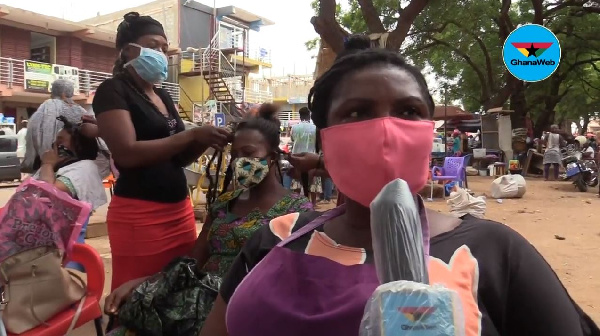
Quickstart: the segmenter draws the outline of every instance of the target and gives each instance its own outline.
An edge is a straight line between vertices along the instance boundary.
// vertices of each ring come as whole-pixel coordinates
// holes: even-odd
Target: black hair
[[[332,98],[333,91],[345,77],[352,73],[365,68],[381,65],[389,65],[398,67],[407,71],[413,76],[419,85],[422,94],[426,101],[430,116],[432,116],[435,106],[424,77],[419,69],[407,63],[403,57],[397,52],[381,48],[371,48],[371,43],[369,38],[363,35],[352,35],[345,43],[345,50],[338,55],[332,67],[316,80],[309,93],[308,100],[308,108],[311,110],[312,120],[319,130],[328,127],[327,117]]]
[[[257,130],[263,135],[270,148],[270,152],[278,155],[282,152],[279,147],[280,143],[280,131],[281,123],[277,116],[280,109],[276,105],[270,104],[262,104],[259,109],[257,115],[245,118],[234,126],[233,133],[243,130]],[[207,210],[210,214],[210,207],[218,196],[219,174],[223,160],[223,152],[213,154],[208,164],[207,171],[207,176],[209,180],[209,186],[206,199]],[[233,177],[233,167],[231,161],[227,168],[224,179],[223,187],[221,194],[227,191]],[[217,160],[217,173],[214,179],[209,172],[214,160]],[[275,163],[281,184],[283,183],[279,157],[276,158]]]
[[[299,111],[300,119],[304,121],[310,120],[311,115],[310,110],[306,107],[302,107]]]
[[[71,136],[71,150],[75,153],[77,160],[96,160],[99,152],[99,147],[98,142],[96,138],[90,138],[82,134],[80,125],[74,124],[70,122],[63,116],[60,116],[56,119],[64,123],[63,129]]]

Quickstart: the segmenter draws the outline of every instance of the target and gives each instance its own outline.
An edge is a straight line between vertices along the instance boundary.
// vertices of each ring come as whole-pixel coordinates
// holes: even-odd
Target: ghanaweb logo
[[[552,75],[559,65],[561,53],[559,42],[555,35],[549,30],[541,25],[529,24],[520,27],[513,31],[506,40],[503,47],[503,57],[505,65],[511,74],[520,80],[531,82],[540,81],[545,79]]]

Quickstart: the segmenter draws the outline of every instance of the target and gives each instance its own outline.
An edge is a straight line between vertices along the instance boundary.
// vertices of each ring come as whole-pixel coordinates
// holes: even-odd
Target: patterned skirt
[[[313,193],[322,193],[322,186],[321,177],[315,176],[317,177],[314,177],[310,186],[310,192]],[[294,190],[299,190],[303,188],[301,182],[293,179],[291,189]]]

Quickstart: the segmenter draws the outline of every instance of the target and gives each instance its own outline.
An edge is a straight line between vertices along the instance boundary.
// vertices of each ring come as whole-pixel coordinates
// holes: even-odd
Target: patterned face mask
[[[233,164],[234,176],[240,188],[247,189],[257,185],[262,182],[269,172],[269,160],[266,158],[255,158],[241,157],[236,159]]]

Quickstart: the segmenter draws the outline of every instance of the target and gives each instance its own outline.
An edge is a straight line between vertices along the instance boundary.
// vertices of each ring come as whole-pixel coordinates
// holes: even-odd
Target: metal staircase
[[[234,50],[232,49],[221,49],[221,40],[219,30],[212,39],[208,48],[201,50],[202,54],[197,60],[195,66],[195,71],[200,72],[207,83],[210,91],[215,100],[222,104],[227,113],[235,117],[241,116],[236,106],[242,102],[243,98],[242,82],[243,78],[243,72],[239,71],[234,57],[234,64],[231,64],[228,58],[223,52],[223,50]]]

